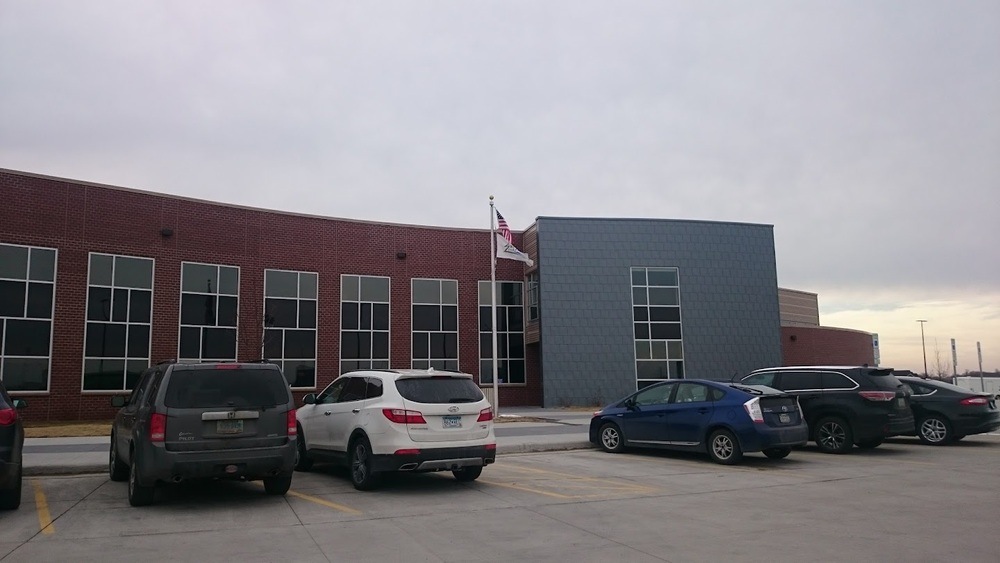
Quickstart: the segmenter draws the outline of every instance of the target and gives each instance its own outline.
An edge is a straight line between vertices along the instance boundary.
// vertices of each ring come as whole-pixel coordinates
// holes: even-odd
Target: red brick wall
[[[243,360],[259,357],[264,269],[271,268],[319,272],[317,385],[322,388],[337,376],[339,360],[340,274],[391,276],[390,365],[396,369],[410,366],[410,279],[421,277],[459,280],[459,369],[477,375],[479,371],[478,281],[490,279],[489,231],[394,225],[311,217],[222,205],[124,189],[0,170],[0,242],[58,248],[56,294],[50,393],[24,393],[30,407],[24,413],[29,420],[103,419],[113,416],[109,393],[81,393],[88,252],[101,252],[155,258],[152,361],[177,357],[181,261],[240,266],[239,327],[238,357]],[[501,406],[540,405],[541,387],[537,347],[527,347],[527,386],[500,388]],[[497,265],[497,279],[523,281],[523,264],[501,259]],[[173,229],[173,236],[162,237],[162,228]],[[395,257],[399,251],[407,252],[405,260]]]
[[[874,365],[874,355],[872,334],[855,330],[827,327],[781,327],[783,360],[785,366],[802,365]]]

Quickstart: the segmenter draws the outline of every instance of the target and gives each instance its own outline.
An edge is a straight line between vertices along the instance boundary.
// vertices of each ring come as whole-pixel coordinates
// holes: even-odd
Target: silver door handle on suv
[[[330,411],[326,411],[325,410],[324,415],[329,416],[333,413]]]
[[[358,414],[360,411],[359,407],[351,410],[353,414]]]

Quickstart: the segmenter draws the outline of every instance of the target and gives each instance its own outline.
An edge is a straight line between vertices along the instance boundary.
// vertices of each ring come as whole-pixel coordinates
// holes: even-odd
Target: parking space
[[[672,453],[628,453],[616,455],[591,450],[501,456],[476,483],[458,483],[449,474],[393,475],[378,492],[356,492],[343,470],[320,466],[311,473],[297,473],[288,497],[268,497],[256,483],[222,483],[163,487],[154,507],[129,508],[125,484],[111,482],[103,475],[26,479],[21,510],[0,515],[0,558],[5,561],[74,560],[124,560],[155,553],[156,560],[435,561],[501,560],[562,561],[664,561],[939,560],[992,561],[1000,560],[995,523],[1000,501],[1000,436],[975,436],[949,447],[926,447],[911,439],[896,439],[874,450],[833,457],[805,447],[778,461],[751,454],[740,467],[716,466],[703,456]]]

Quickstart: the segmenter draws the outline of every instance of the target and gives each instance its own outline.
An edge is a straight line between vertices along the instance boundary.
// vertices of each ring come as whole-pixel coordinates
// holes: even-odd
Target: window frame
[[[264,268],[262,283],[262,302],[263,310],[261,318],[261,358],[276,363],[288,382],[291,389],[305,391],[317,389],[317,385],[319,366],[319,341],[318,337],[319,327],[319,272],[300,270],[290,270],[278,268]],[[268,299],[293,300],[296,305],[295,327],[274,326],[270,327],[266,325]],[[311,330],[313,334],[313,358],[286,358],[286,348],[287,340],[285,332],[290,330],[299,331]],[[296,275],[296,297],[268,296],[268,272],[275,272]],[[296,365],[300,362],[311,362],[313,369],[313,380],[311,386],[294,386],[295,380],[290,380],[286,372],[286,364],[290,362]],[[281,331],[281,357],[276,359],[266,356],[268,331]],[[304,301],[314,302],[315,306],[314,312],[313,327],[301,327],[301,304]],[[301,292],[303,274],[315,276],[316,295],[312,298],[302,297]]]
[[[20,317],[1,316],[4,321],[0,329],[0,380],[3,380],[3,367],[7,359],[41,359],[43,356],[6,355],[6,332],[9,320],[47,320],[49,324],[49,337],[46,369],[47,375],[44,389],[30,390],[15,390],[4,384],[11,397],[26,395],[49,395],[52,391],[52,372],[55,318],[59,272],[59,248],[9,243],[3,242],[0,246],[6,246],[27,249],[27,259],[24,279],[6,277],[0,278],[9,281],[19,281],[25,283],[25,295],[24,316]],[[27,317],[28,297],[31,283],[51,284],[52,288],[51,308],[48,319]],[[31,261],[32,249],[53,252],[53,259],[52,280],[31,280]]]
[[[180,274],[178,310],[177,362],[192,361],[197,363],[238,361],[239,355],[239,349],[240,341],[239,336],[241,289],[243,279],[241,266],[229,264],[200,262],[196,261],[180,261]],[[183,298],[185,293],[196,295],[213,295],[217,298],[223,296],[236,298],[236,327],[221,327],[235,330],[235,345],[233,358],[205,358],[202,353],[204,346],[205,328],[220,328],[218,324],[218,299],[216,303],[216,325],[184,325],[183,320]],[[237,273],[237,281],[236,294],[220,293],[217,286],[215,293],[184,291],[184,273],[185,265],[191,265],[215,267],[217,275],[221,273],[221,268],[234,268]],[[181,354],[183,328],[200,328],[199,349],[199,358],[186,357]]]
[[[628,266],[629,300],[631,305],[634,379],[637,391],[659,382],[686,378],[686,356],[684,342],[683,300],[681,293],[681,275],[679,266]],[[650,303],[650,288],[660,290],[672,290],[676,298],[673,304]],[[673,285],[650,285],[650,272],[671,274]],[[643,373],[648,366],[665,373],[665,378],[644,377]],[[677,330],[677,337],[654,337],[653,330]],[[665,319],[653,319],[654,311],[676,315],[677,320]],[[642,284],[636,284],[636,275],[641,273],[643,280]],[[642,296],[641,302],[637,302],[637,290],[641,290]],[[637,318],[637,312],[641,308],[644,318]],[[640,338],[640,327],[644,330],[644,336]]]
[[[387,369],[391,366],[392,346],[392,278],[388,276],[357,274],[340,274],[340,306],[338,318],[339,331],[337,372],[338,376],[361,369]],[[357,304],[360,312],[362,304],[370,304],[373,312],[370,329],[363,329],[359,326],[355,329],[345,329],[343,321],[344,307],[345,303]],[[344,336],[345,332],[354,334],[367,333],[369,338],[368,346],[369,358],[344,358]],[[364,279],[373,279],[386,280],[387,286],[387,298],[386,302],[366,300],[362,299],[362,284]],[[375,330],[374,325],[374,305],[386,305],[387,315],[387,330]],[[387,343],[385,358],[374,358],[374,333],[385,334]],[[347,278],[357,278],[358,292],[357,300],[344,298],[344,283]],[[346,370],[344,368],[345,362],[367,362],[368,366],[361,366]],[[381,363],[376,367],[376,362]]]
[[[431,366],[435,369],[450,371],[458,371],[461,365],[461,332],[460,285],[457,279],[437,278],[410,278],[410,369],[427,369]],[[414,311],[416,306],[438,306],[439,318],[442,322],[440,331],[414,330]],[[430,337],[435,334],[446,335],[455,334],[455,357],[431,357],[433,350]],[[419,281],[433,281],[438,283],[438,303],[433,303],[414,300],[414,283]],[[413,354],[416,334],[427,335],[428,347],[428,358],[415,358]],[[444,307],[454,307],[456,314],[454,330],[443,331]],[[454,283],[455,289],[455,303],[445,303],[444,296],[444,282]],[[444,363],[444,367],[433,366],[434,362]],[[427,367],[415,365],[418,363],[426,363]],[[453,367],[448,366],[448,362],[453,362]]]
[[[510,380],[510,370],[511,360],[519,360],[521,363],[523,382],[498,381],[497,386],[514,387],[524,387],[528,385],[527,363],[526,322],[524,315],[524,282],[509,280],[496,280],[498,302],[496,308],[498,315],[503,310],[502,314],[507,321],[506,328],[502,331],[498,326],[496,332],[497,338],[495,343],[497,347],[498,374],[502,372],[501,368],[506,364],[507,370],[507,379]],[[487,358],[482,357],[482,339],[486,336],[492,337],[492,330],[483,332],[483,309],[492,310],[492,295],[488,292],[485,296],[483,291],[490,292],[490,280],[480,280],[477,284],[477,309],[479,325],[477,345],[479,361],[479,375],[477,383],[481,386],[492,386],[492,355]],[[505,284],[519,286],[510,295],[521,295],[521,303],[503,303],[503,293],[500,289]],[[511,330],[509,322],[509,313],[510,309],[521,309],[521,323],[520,330]],[[511,356],[510,351],[511,347],[509,338],[511,334],[520,335],[522,355],[517,357]],[[500,355],[501,336],[507,336],[505,356]],[[490,319],[491,327],[496,323],[496,316]],[[489,367],[488,373],[483,369]],[[494,343],[491,339],[491,349]]]

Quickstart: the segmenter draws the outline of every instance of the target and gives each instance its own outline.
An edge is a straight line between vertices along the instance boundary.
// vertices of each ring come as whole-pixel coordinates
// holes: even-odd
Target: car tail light
[[[419,455],[421,450],[417,449],[401,449],[395,451],[393,455]]]
[[[0,409],[0,426],[8,426],[12,425],[16,422],[18,418],[18,414],[16,409],[10,408]]]
[[[403,424],[426,424],[426,421],[422,415],[422,413],[418,411],[399,409],[382,409],[383,415],[392,422]]]
[[[485,447],[487,451],[495,451],[496,449],[496,444],[494,443],[490,443],[492,444],[487,444]]]
[[[743,407],[754,423],[764,423],[764,420],[759,398],[753,398],[743,404]]]
[[[859,391],[859,395],[870,401],[877,402],[888,402],[893,401],[896,397],[896,393],[893,391]]]
[[[488,407],[481,410],[478,417],[477,422],[484,422],[493,420],[493,412],[492,407]]]
[[[296,410],[292,409],[287,412],[287,436],[297,436],[297,429]]]
[[[164,442],[165,438],[166,416],[161,413],[153,413],[150,418],[149,435],[150,441],[155,443],[158,442]]]
[[[229,370],[238,369],[241,367],[237,364],[227,363],[216,364],[215,369],[220,370]]]
[[[989,402],[988,398],[984,397],[970,397],[960,401],[960,404],[969,406],[976,405],[985,405]],[[2,417],[3,411],[0,411],[0,417]],[[2,423],[2,418],[0,418],[0,423]]]

